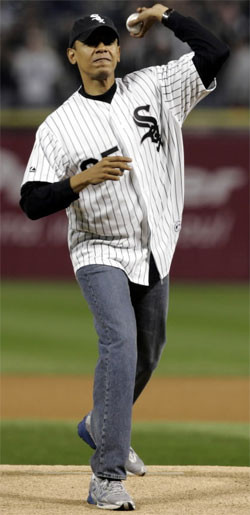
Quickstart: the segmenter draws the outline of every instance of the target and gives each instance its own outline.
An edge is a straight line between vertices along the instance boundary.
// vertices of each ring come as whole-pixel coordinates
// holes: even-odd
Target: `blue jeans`
[[[151,254],[149,286],[142,286],[131,282],[123,270],[108,265],[88,265],[81,268],[77,271],[77,279],[94,317],[94,323],[99,339],[99,357],[95,371],[93,399],[93,408],[91,420],[91,429],[97,448],[91,459],[92,470],[100,478],[126,479],[125,465],[129,452],[131,433],[131,421],[133,404],[143,390],[158,362],[166,340],[165,330],[168,305],[168,276],[161,282]]]

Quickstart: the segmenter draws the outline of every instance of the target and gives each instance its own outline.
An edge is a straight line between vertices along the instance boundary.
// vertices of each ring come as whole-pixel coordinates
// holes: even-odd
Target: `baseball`
[[[135,13],[132,13],[127,19],[126,23],[126,27],[129,32],[133,34],[138,34],[140,31],[143,24],[144,23],[140,22],[132,27],[129,26],[129,22],[138,18],[139,14]]]

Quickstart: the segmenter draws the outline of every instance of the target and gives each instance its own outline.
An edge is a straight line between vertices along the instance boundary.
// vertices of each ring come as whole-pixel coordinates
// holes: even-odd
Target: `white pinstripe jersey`
[[[68,223],[68,243],[74,271],[83,266],[93,263],[111,265],[123,269],[133,283],[148,285],[150,251],[152,251],[161,279],[168,274],[180,231],[184,199],[184,159],[181,126],[190,110],[216,86],[206,90],[192,61],[194,53],[192,52],[166,65],[147,68],[127,75],[122,79],[116,79],[117,88],[111,103],[86,98],[77,91],[41,124],[36,135],[36,140],[24,176],[23,184],[29,181],[60,181],[80,172],[107,155],[122,155],[132,158],[132,171],[125,171],[119,181],[109,181],[96,185],[90,185],[79,193],[79,198],[67,208]]]

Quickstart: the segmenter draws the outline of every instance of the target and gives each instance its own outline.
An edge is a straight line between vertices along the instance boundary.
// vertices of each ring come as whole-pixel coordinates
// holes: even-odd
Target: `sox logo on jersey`
[[[141,144],[146,138],[150,137],[152,142],[157,144],[157,151],[159,151],[160,147],[162,144],[161,136],[159,131],[159,127],[158,126],[157,121],[154,117],[150,116],[143,116],[139,114],[140,112],[145,110],[145,111],[149,112],[150,108],[150,105],[144,105],[146,106],[141,106],[135,109],[133,118],[137,126],[149,128],[149,131],[145,134],[144,135],[141,140]]]

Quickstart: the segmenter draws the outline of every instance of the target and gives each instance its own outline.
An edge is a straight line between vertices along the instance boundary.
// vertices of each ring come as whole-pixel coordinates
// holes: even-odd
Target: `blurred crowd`
[[[179,57],[184,53],[190,50],[188,46],[177,39],[172,32],[159,24],[155,25],[143,39],[135,40],[130,37],[125,27],[126,18],[140,6],[153,6],[153,1],[107,0],[28,0],[2,0],[0,21],[2,45],[1,60],[1,89],[2,107],[56,107],[80,86],[78,70],[67,62],[66,52],[69,32],[75,19],[91,13],[97,13],[109,16],[113,19],[120,33],[121,55],[121,62],[117,71],[117,76],[121,76],[131,71],[156,64],[162,64]],[[193,17],[216,34],[229,45],[231,52],[230,58],[220,73],[217,90],[204,101],[208,106],[249,106],[249,81],[250,71],[249,48],[249,0],[171,0],[163,5],[174,8],[182,14]]]

